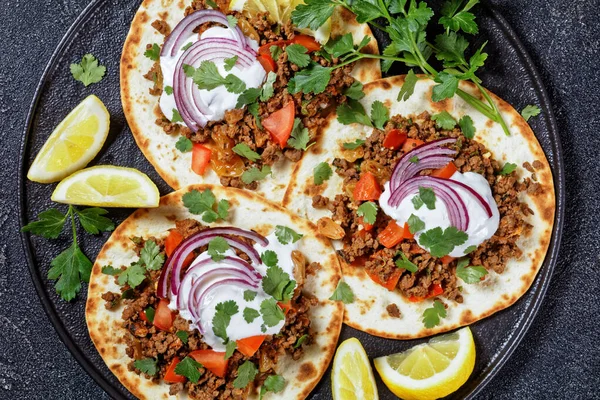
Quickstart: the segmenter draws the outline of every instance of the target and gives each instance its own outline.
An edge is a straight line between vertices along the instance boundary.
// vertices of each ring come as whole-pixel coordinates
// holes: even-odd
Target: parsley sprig
[[[69,301],[73,299],[81,289],[81,281],[89,282],[92,267],[92,263],[79,247],[77,237],[76,218],[87,233],[96,234],[105,231],[112,231],[114,227],[113,221],[103,216],[109,212],[101,208],[90,208],[79,210],[73,206],[69,206],[67,213],[63,214],[58,210],[53,208],[40,213],[37,220],[30,223],[22,228],[22,232],[30,232],[48,239],[56,239],[62,232],[66,222],[70,220],[73,240],[71,246],[62,252],[51,261],[48,278],[52,280],[56,280],[55,289],[62,299]]]
[[[440,101],[457,95],[488,118],[501,125],[506,135],[510,135],[509,129],[491,96],[481,85],[481,79],[475,74],[484,64],[488,56],[484,51],[485,43],[468,58],[465,54],[469,44],[466,38],[460,32],[474,34],[479,31],[474,15],[470,11],[480,0],[473,0],[451,0],[444,5],[438,23],[446,30],[432,41],[427,40],[427,28],[435,12],[423,1],[409,0],[308,0],[292,12],[292,22],[300,28],[318,29],[330,17],[337,6],[341,6],[356,14],[358,23],[367,22],[388,34],[391,42],[380,55],[361,53],[360,49],[369,42],[367,37],[357,48],[353,44],[351,36],[345,35],[338,39],[327,43],[324,50],[341,60],[340,64],[327,68],[311,63],[307,69],[299,71],[290,82],[290,92],[295,93],[301,90],[320,92],[326,87],[332,70],[360,60],[364,58],[376,58],[382,60],[382,70],[387,71],[394,62],[401,62],[410,67],[417,67],[428,77],[436,82],[432,94],[432,101]],[[484,100],[482,100],[458,88],[460,80],[470,81],[477,86]],[[442,63],[443,69],[438,71],[428,62],[432,55]],[[402,93],[402,100],[409,98],[412,91],[408,90]],[[381,19],[385,20],[385,24],[378,23]]]

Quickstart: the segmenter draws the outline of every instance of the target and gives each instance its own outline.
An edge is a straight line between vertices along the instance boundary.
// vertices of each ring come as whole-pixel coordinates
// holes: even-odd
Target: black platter
[[[29,113],[21,149],[21,161],[19,173],[20,218],[22,226],[51,205],[50,196],[55,185],[40,185],[26,181],[27,168],[52,130],[71,109],[89,94],[95,94],[105,103],[111,115],[111,129],[104,148],[91,165],[108,164],[135,167],[149,175],[164,195],[171,191],[146,160],[136,146],[121,109],[118,72],[121,49],[140,0],[94,0],[80,15],[58,45],[39,82]],[[474,371],[467,383],[449,398],[475,398],[507,361],[526,333],[542,302],[557,260],[565,208],[565,183],[562,151],[553,112],[538,72],[523,46],[507,22],[489,4],[477,8],[477,18],[481,31],[472,47],[488,40],[487,50],[489,58],[481,74],[485,86],[519,109],[528,104],[538,104],[542,110],[541,115],[529,121],[548,158],[553,171],[557,198],[556,218],[550,248],[544,263],[530,290],[513,306],[471,326],[477,344],[477,359]],[[118,399],[133,398],[107,368],[91,342],[86,328],[84,311],[87,292],[85,287],[74,302],[66,303],[54,292],[54,282],[46,279],[50,261],[69,244],[68,233],[53,242],[23,233],[22,238],[32,279],[47,314],[62,340],[80,364],[111,397]],[[377,338],[344,326],[340,341],[352,336],[359,338],[371,358],[402,351],[422,341],[397,341]],[[101,82],[87,88],[72,79],[68,64],[79,61],[85,53],[93,53],[107,68],[107,75]],[[92,260],[110,234],[91,236],[78,232],[80,246]],[[311,395],[312,399],[331,399],[330,378],[328,372]],[[126,218],[132,210],[112,209],[109,215],[117,224]],[[378,377],[380,399],[395,399]],[[399,69],[393,73],[407,72]]]

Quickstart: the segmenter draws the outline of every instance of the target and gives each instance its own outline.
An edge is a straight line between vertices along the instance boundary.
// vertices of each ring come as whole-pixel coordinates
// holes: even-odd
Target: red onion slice
[[[488,218],[491,218],[493,214],[490,206],[488,202],[479,193],[469,186],[461,182],[450,179],[435,178],[440,179],[444,181],[447,185],[452,186],[459,187],[463,189],[476,199],[477,203],[486,211]]]
[[[218,227],[204,230],[186,239],[176,248],[163,267],[158,283],[157,294],[160,298],[167,298],[168,294],[168,284],[169,274],[173,273],[178,289],[181,279],[181,273],[183,269],[183,263],[187,256],[194,250],[205,245],[217,236],[224,235],[236,235],[253,240],[264,247],[268,245],[268,240],[263,236],[255,232],[238,228],[230,227]],[[253,247],[244,242],[235,238],[223,237],[230,245],[246,253],[254,264],[260,265],[262,262],[258,253]]]
[[[228,27],[228,21],[226,15],[216,10],[200,10],[190,14],[181,20],[166,39],[161,52],[161,56],[175,56],[184,43],[190,36],[194,34],[194,30],[201,24],[209,22],[216,22]],[[240,48],[253,51],[249,45],[247,40],[240,28],[237,25],[233,30],[237,42]]]
[[[445,138],[426,143],[413,149],[402,156],[394,168],[390,181],[390,189],[393,191],[400,186],[403,182],[419,173],[421,171],[428,168],[422,168],[422,160],[427,157],[432,156],[444,156],[455,155],[456,151],[442,146],[455,143],[457,139],[455,138]],[[416,156],[420,161],[416,163],[411,163],[410,159]],[[410,171],[406,170],[410,167]]]

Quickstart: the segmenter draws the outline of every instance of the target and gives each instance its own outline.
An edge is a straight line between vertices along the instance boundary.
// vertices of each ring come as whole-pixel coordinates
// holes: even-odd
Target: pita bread
[[[158,96],[150,95],[149,90],[154,84],[143,77],[151,68],[154,62],[143,55],[148,43],[163,43],[164,37],[151,26],[152,22],[159,19],[165,21],[173,29],[183,17],[185,8],[189,3],[182,1],[144,0],[133,21],[123,49],[120,74],[122,103],[124,112],[136,142],[146,157],[169,186],[177,190],[191,184],[206,183],[219,184],[220,180],[216,173],[209,168],[202,177],[191,171],[191,152],[183,153],[176,149],[175,145],[180,135],[170,135],[154,122],[159,117]],[[352,13],[345,9],[338,7],[332,18],[332,38],[350,32],[358,45],[365,35],[373,38],[362,51],[369,53],[378,53],[377,43],[368,25],[357,23]],[[272,166],[272,174],[260,182],[257,192],[272,201],[281,202],[290,179],[294,163],[284,158]],[[381,78],[379,60],[365,59],[356,64],[351,75],[361,82],[365,83]]]
[[[538,161],[544,166],[536,170],[537,182],[540,186],[539,192],[534,195],[521,193],[520,200],[528,205],[535,213],[526,220],[533,226],[530,236],[520,238],[518,244],[523,253],[522,258],[510,260],[501,274],[490,271],[485,281],[480,284],[463,284],[463,304],[444,299],[448,304],[447,315],[440,324],[432,329],[425,329],[422,322],[423,311],[433,305],[431,300],[411,303],[397,291],[387,291],[368,277],[362,268],[352,268],[347,265],[341,265],[345,280],[351,287],[357,300],[346,306],[344,322],[353,327],[377,336],[398,339],[409,339],[427,336],[451,330],[477,321],[511,305],[528,290],[543,262],[550,242],[555,210],[555,195],[551,170],[545,155],[531,128],[518,112],[506,102],[489,92],[510,128],[511,136],[506,136],[499,124],[489,120],[457,96],[437,103],[430,100],[434,82],[423,78],[417,82],[414,93],[407,101],[396,101],[404,80],[404,76],[395,76],[370,83],[364,87],[365,96],[360,102],[369,111],[373,102],[379,99],[390,111],[390,115],[415,116],[427,111],[432,114],[447,110],[457,121],[464,115],[470,115],[476,129],[475,140],[485,145],[500,163],[509,162],[517,164],[518,177],[531,174],[522,168],[523,163]],[[341,156],[341,144],[370,136],[372,128],[358,124],[346,125],[339,123],[334,115],[329,120],[329,124],[320,130],[317,144],[312,147],[295,169],[283,203],[286,208],[312,221],[331,215],[329,210],[312,208],[312,198],[314,194],[313,167],[321,162],[332,163],[334,159]],[[331,199],[342,192],[342,180],[335,172],[318,193]],[[460,81],[460,88],[476,97],[481,98],[478,88],[468,82]],[[392,318],[386,311],[386,306],[395,302],[401,313],[401,318]]]
[[[210,225],[232,225],[240,228],[251,229],[265,235],[273,231],[277,224],[287,226],[304,235],[298,246],[309,262],[319,262],[322,267],[313,275],[307,275],[303,291],[318,299],[318,305],[311,308],[309,314],[316,343],[306,346],[303,357],[295,362],[288,354],[279,358],[276,370],[287,382],[284,391],[276,394],[268,394],[265,398],[305,399],[325,373],[335,351],[342,323],[343,303],[329,300],[341,277],[339,262],[328,240],[318,235],[314,225],[291,214],[276,204],[268,202],[251,192],[213,185],[197,185],[162,197],[158,208],[137,210],[115,230],[100,252],[94,264],[90,280],[86,310],[86,319],[89,332],[93,342],[108,367],[128,390],[140,399],[184,399],[188,396],[183,392],[176,396],[169,396],[169,384],[162,382],[153,382],[127,369],[127,364],[132,361],[125,353],[126,345],[124,337],[128,333],[122,326],[122,306],[114,310],[106,310],[101,295],[107,291],[120,292],[112,276],[102,274],[101,267],[110,264],[114,266],[128,265],[138,259],[129,238],[134,236],[159,238],[166,237],[168,230],[175,227],[175,221],[190,218],[199,219],[198,215],[190,214],[183,205],[181,197],[191,189],[201,190],[211,189],[218,199],[228,199],[231,204],[229,221]],[[257,398],[259,393],[252,393],[250,398]]]

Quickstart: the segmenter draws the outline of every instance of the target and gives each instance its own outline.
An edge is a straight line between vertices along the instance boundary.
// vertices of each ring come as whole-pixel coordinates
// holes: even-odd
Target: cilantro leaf
[[[298,338],[296,342],[293,346],[294,348],[298,348],[308,339],[308,335],[306,334],[305,334]]]
[[[459,230],[455,227],[450,226],[444,230],[438,227],[428,230],[421,234],[419,238],[419,244],[423,247],[427,248],[432,256],[439,258],[450,254],[455,247],[463,244],[467,241],[468,237],[466,233]]]
[[[261,88],[248,88],[242,92],[238,98],[235,109],[241,109],[244,105],[248,105],[256,102],[259,97],[261,93]]]
[[[357,210],[357,215],[363,218],[363,221],[368,224],[374,224],[376,220],[378,210],[378,206],[372,201],[368,201],[360,205]]]
[[[260,307],[260,313],[262,314],[263,320],[266,326],[271,327],[275,326],[285,319],[285,315],[283,311],[279,306],[274,298],[271,297],[262,301]]]
[[[271,98],[273,96],[274,92],[273,84],[274,84],[277,78],[277,75],[272,71],[270,71],[267,76],[267,78],[261,89],[260,100],[264,102]]]
[[[159,60],[160,56],[160,52],[161,50],[159,45],[155,43],[154,43],[150,49],[148,49],[144,52],[144,56],[152,60],[153,61],[155,61]]]
[[[353,0],[352,5],[352,9],[356,14],[356,18],[358,23],[365,23],[384,16],[384,12],[380,9],[377,2],[372,3],[366,0]]]
[[[345,282],[339,281],[337,286],[332,296],[328,299],[335,301],[341,301],[345,304],[349,304],[354,302],[354,295],[349,285]]]
[[[238,313],[239,309],[237,304],[232,300],[227,301],[219,303],[215,306],[216,311],[212,321],[213,327],[213,331],[215,335],[223,339],[224,343],[228,341],[228,338],[226,330],[229,325],[232,316]]]
[[[435,300],[432,307],[426,309],[423,314],[423,323],[426,328],[432,328],[440,323],[441,318],[446,317],[447,313],[445,308],[443,304],[439,300]]]
[[[508,163],[505,163],[502,169],[499,173],[499,175],[508,175],[515,171],[517,166],[516,164],[506,162]]]
[[[353,99],[354,100],[358,100],[362,99],[365,95],[363,91],[363,85],[360,81],[355,81],[352,85],[344,90],[343,94],[349,98]]]
[[[79,64],[75,63],[70,65],[70,70],[74,79],[83,83],[86,87],[91,84],[100,82],[106,73],[106,66],[99,66],[98,60],[91,54],[85,54]]]
[[[411,200],[416,210],[420,209],[424,204],[424,203],[418,194],[411,199]]]
[[[238,20],[237,18],[232,15],[227,15],[228,26],[231,28],[235,28],[237,26]]]
[[[248,360],[247,359],[238,369],[238,374],[233,383],[234,387],[237,389],[242,389],[248,386],[249,383],[253,381],[258,373],[258,370],[254,363]]]
[[[173,111],[172,109],[173,115],[171,119],[171,122],[175,123],[180,122],[184,122],[183,119],[178,111],[179,110],[173,109]]]
[[[435,193],[432,189],[423,187],[419,187],[419,192],[418,196],[421,202],[426,205],[429,210],[434,210],[435,208],[435,204],[436,198]],[[419,209],[420,207],[416,207],[416,203],[414,208]],[[414,198],[413,200],[413,205],[414,203]]]
[[[244,92],[246,88],[244,81],[232,74],[228,74],[224,79],[213,61],[204,60],[197,69],[186,64],[184,70],[187,76],[191,76],[194,82],[199,89],[212,90],[223,85],[227,91],[236,94]]]
[[[150,324],[153,324],[155,315],[155,309],[151,307],[147,307],[144,311],[144,313],[147,319]]]
[[[322,26],[331,16],[337,4],[329,0],[306,0],[304,4],[300,4],[291,12],[292,21],[298,28],[309,28],[313,30],[316,30]]]
[[[249,290],[245,290],[243,296],[245,301],[252,301],[257,296],[257,292],[256,292]]]
[[[271,250],[266,250],[265,252],[261,254],[261,259],[266,266],[269,267],[273,267],[278,265],[278,258],[277,253]]]
[[[472,284],[479,283],[484,276],[488,274],[488,271],[482,266],[474,266],[468,267],[469,259],[465,257],[459,260],[456,268],[456,276],[463,280],[466,284]]]
[[[176,332],[176,336],[183,342],[181,343],[187,344],[189,335],[188,332],[181,330],[180,330]]]
[[[276,45],[272,45],[269,49],[271,56],[273,60],[277,61],[279,57],[282,53],[283,51],[280,47]]]
[[[293,128],[289,139],[288,140],[287,144],[293,148],[300,150],[305,150],[310,146],[307,146],[310,140],[309,131],[304,126],[299,118],[295,118]]]
[[[303,234],[299,234],[290,228],[282,225],[277,225],[276,227],[275,234],[281,244],[287,245],[289,243],[295,243],[303,237]]]
[[[431,99],[435,102],[441,101],[445,99],[453,97],[458,89],[459,79],[453,75],[446,72],[440,72],[434,81],[439,83],[433,87]]]
[[[267,165],[263,165],[261,171],[257,167],[253,167],[243,173],[241,177],[242,181],[246,184],[249,184],[256,181],[259,181],[267,177],[271,172],[271,167]]]
[[[358,139],[354,141],[356,142],[349,142],[343,143],[343,148],[346,149],[350,150],[354,150],[361,146],[365,143],[365,140]]]
[[[192,383],[197,383],[202,375],[198,368],[204,367],[199,362],[195,361],[192,357],[187,356],[176,365],[174,372],[178,375],[183,376],[189,379]]]
[[[450,32],[439,35],[437,35],[435,39],[435,45],[437,50],[436,57],[438,60],[443,61],[444,68],[449,68],[467,64],[464,53],[468,46],[468,41],[463,36],[453,32]]]
[[[477,248],[477,246],[475,245],[470,245],[472,246],[468,246],[464,251],[465,254],[468,254],[476,250]]]
[[[301,92],[306,94],[311,93],[318,94],[323,92],[327,86],[331,78],[331,73],[332,69],[329,67],[324,67],[312,61],[307,68],[296,73],[293,78],[290,79],[288,85],[288,90],[290,94],[295,94]],[[297,10],[303,5],[299,5],[296,9]]]
[[[420,161],[419,160],[418,156],[414,155],[416,156],[411,157],[409,160],[409,162],[416,164]]]
[[[278,375],[269,375],[265,380],[261,388],[260,393],[259,400],[262,400],[263,395],[267,392],[271,392],[276,393],[282,391],[285,386],[285,380],[282,376]]]
[[[193,144],[191,140],[184,136],[181,136],[178,140],[175,145],[176,149],[183,153],[191,151],[193,147]]]
[[[347,33],[335,39],[330,39],[324,46],[325,50],[329,53],[334,57],[341,57],[355,50],[353,37],[351,33]]]
[[[208,248],[207,253],[215,262],[223,260],[225,257],[224,253],[231,248],[228,243],[224,238],[220,237],[216,237],[210,240],[208,244]]]
[[[181,48],[183,49],[181,50],[185,51],[189,49],[194,43],[193,42],[189,42]],[[207,0],[207,4],[208,2],[209,1],[213,1],[211,0]]]
[[[218,205],[218,210],[216,213],[213,209],[216,199],[214,195],[210,189],[206,189],[201,194],[198,190],[194,189],[182,196],[183,203],[186,208],[188,208],[189,212],[196,215],[202,215],[202,220],[209,223],[216,222],[219,218],[224,220],[228,217],[229,202],[223,198]]]
[[[285,49],[286,54],[287,52],[288,57],[288,61],[296,65],[301,68],[307,67],[311,61],[310,56],[306,53],[308,52],[307,48],[299,44],[289,44]]]
[[[68,215],[64,215],[56,209],[50,209],[38,214],[38,220],[30,223],[22,228],[22,232],[30,232],[33,234],[41,236],[48,239],[54,239],[58,237],[62,231]]]
[[[157,270],[161,269],[164,262],[164,254],[160,252],[160,249],[156,243],[151,240],[145,242],[144,248],[140,251],[140,259],[141,263],[145,266],[147,270]]]
[[[466,115],[459,120],[459,125],[462,131],[464,136],[469,139],[473,139],[474,136],[476,131],[475,126],[474,128],[473,122],[470,116]]]
[[[217,209],[217,214],[219,218],[223,220],[227,219],[228,215],[229,205],[230,207],[229,201],[225,199],[221,199],[218,204]]]
[[[173,87],[171,86],[165,86],[164,88],[164,92],[168,95],[172,95],[173,93]]]
[[[327,162],[321,162],[315,166],[313,171],[314,185],[320,185],[331,177],[333,172],[330,166]]]
[[[521,112],[521,114],[526,121],[529,121],[530,118],[538,115],[542,112],[541,111],[539,107],[535,105],[527,105]]]
[[[139,262],[131,264],[128,268],[120,273],[118,277],[118,281],[119,285],[123,286],[126,284],[132,288],[136,287],[142,283],[146,277],[146,271]]]
[[[252,308],[246,307],[243,312],[243,316],[245,321],[248,323],[252,323],[254,320],[260,316],[260,313],[256,310]]]
[[[398,268],[402,268],[407,270],[408,271],[413,273],[418,271],[418,269],[417,265],[413,263],[408,259],[404,253],[400,252],[400,258],[396,260],[395,259],[395,263]]]
[[[406,101],[411,97],[414,92],[415,86],[419,79],[411,68],[405,78],[404,82],[399,92],[397,100],[400,101]]]
[[[377,100],[372,104],[371,114],[371,118],[376,128],[382,130],[389,119],[389,110],[381,101]]]
[[[411,214],[407,222],[409,229],[410,233],[413,234],[425,228],[425,223],[418,217],[413,214]]]
[[[447,111],[443,111],[439,113],[432,115],[431,118],[432,120],[436,121],[436,126],[441,129],[449,130],[453,129],[456,125],[456,121]]]
[[[107,275],[114,276],[119,275],[122,271],[121,269],[115,268],[111,265],[105,265],[107,266],[103,266],[101,270],[102,273]]]
[[[278,301],[286,301],[291,299],[291,293],[296,284],[295,280],[291,280],[290,276],[283,269],[276,265],[267,268],[267,273],[262,280],[262,287],[265,292],[270,295]]]
[[[135,360],[134,363],[135,368],[136,368],[142,372],[150,376],[155,376],[158,371],[157,360],[153,358],[144,358],[146,359]]]
[[[478,33],[478,28],[473,14],[469,12],[469,9],[479,2],[479,0],[470,0],[461,11],[458,11],[463,1],[455,0],[445,3],[441,10],[442,16],[438,22],[448,30],[458,31],[462,29],[465,33],[476,34]]]
[[[75,240],[69,248],[65,250],[52,260],[48,274],[48,278],[52,280],[58,279],[55,285],[55,289],[62,299],[69,301],[75,298],[76,294],[81,290],[81,279],[88,283],[91,271],[92,263],[81,250]]]
[[[357,101],[352,100],[348,100],[348,102],[344,104],[338,106],[336,110],[337,114],[337,119],[341,124],[348,125],[354,123],[359,123],[368,126],[373,126],[371,120],[367,115],[365,110],[361,103]]]
[[[238,60],[239,57],[236,55],[234,57],[228,58],[224,60],[224,68],[226,71],[230,71],[236,64]]]
[[[226,345],[226,351],[224,356],[225,360],[229,359],[233,354],[237,346],[236,342],[234,341],[228,341]]]
[[[232,149],[235,153],[252,161],[255,162],[261,159],[261,156],[250,148],[246,143],[237,143]]]

